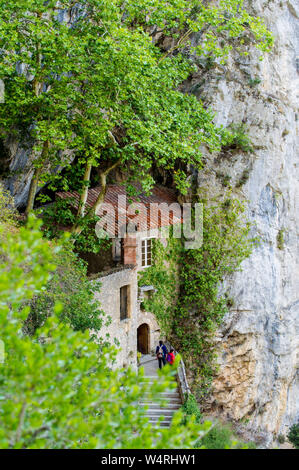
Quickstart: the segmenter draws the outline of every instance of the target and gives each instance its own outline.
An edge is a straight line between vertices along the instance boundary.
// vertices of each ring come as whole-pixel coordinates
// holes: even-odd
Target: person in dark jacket
[[[159,367],[160,369],[162,368],[162,364],[165,365],[166,363],[166,359],[168,351],[166,346],[164,344],[160,339],[159,344],[156,349],[156,355],[159,363]]]

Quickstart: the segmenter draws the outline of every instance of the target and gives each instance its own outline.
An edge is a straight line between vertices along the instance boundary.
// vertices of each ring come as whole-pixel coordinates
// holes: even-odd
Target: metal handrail
[[[180,363],[178,367],[178,372],[177,376],[180,389],[181,393],[182,401],[184,401],[186,393],[188,395],[192,393],[187,380],[185,365],[183,360],[181,356],[181,358]],[[172,345],[167,341],[165,341],[166,346],[170,349],[174,350],[175,355],[179,354],[178,353]]]

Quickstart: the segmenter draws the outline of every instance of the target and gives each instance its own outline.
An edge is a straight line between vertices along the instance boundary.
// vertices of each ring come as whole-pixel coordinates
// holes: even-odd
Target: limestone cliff
[[[268,437],[273,433],[285,433],[287,426],[299,419],[299,302],[298,231],[299,219],[298,214],[299,106],[299,0],[282,1],[255,0],[248,2],[251,12],[264,18],[269,29],[275,34],[274,50],[261,62],[252,50],[247,58],[231,59],[227,66],[217,68],[205,78],[204,84],[194,77],[191,87],[200,86],[199,93],[207,98],[217,114],[217,123],[226,126],[232,123],[245,123],[255,150],[252,155],[236,151],[214,157],[208,157],[205,171],[199,175],[198,182],[199,187],[209,187],[214,193],[221,190],[224,178],[231,184],[237,196],[248,200],[248,216],[255,225],[255,231],[262,243],[243,264],[241,273],[237,273],[231,281],[230,290],[235,303],[225,320],[218,337],[220,354],[220,372],[214,383],[214,391],[207,407],[234,419],[243,419],[251,430],[267,432]]]

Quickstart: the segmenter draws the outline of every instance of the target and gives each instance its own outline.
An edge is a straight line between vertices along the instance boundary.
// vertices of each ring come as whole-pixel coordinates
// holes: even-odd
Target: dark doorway
[[[147,324],[143,324],[138,327],[137,332],[137,351],[143,354],[149,354],[149,327]]]

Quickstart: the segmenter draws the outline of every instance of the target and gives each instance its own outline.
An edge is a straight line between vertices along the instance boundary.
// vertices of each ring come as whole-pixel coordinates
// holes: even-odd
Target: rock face
[[[208,407],[232,419],[243,420],[252,431],[264,431],[270,440],[272,434],[285,434],[287,427],[299,419],[299,313],[298,218],[299,101],[299,0],[280,1],[268,1],[254,0],[248,3],[251,13],[262,16],[275,37],[275,46],[262,62],[258,61],[258,53],[252,52],[246,58],[230,59],[230,63],[224,68],[216,68],[200,86],[199,92],[209,99],[212,107],[217,113],[217,123],[227,126],[233,123],[244,123],[255,149],[253,154],[236,151],[215,157],[207,157],[206,171],[199,175],[198,184],[220,192],[223,181],[230,182],[237,197],[248,199],[248,216],[255,225],[254,231],[261,238],[261,243],[230,282],[230,292],[236,303],[226,318],[218,337],[220,370],[214,384],[214,391]],[[196,84],[200,82],[195,77],[190,85],[196,93]]]

